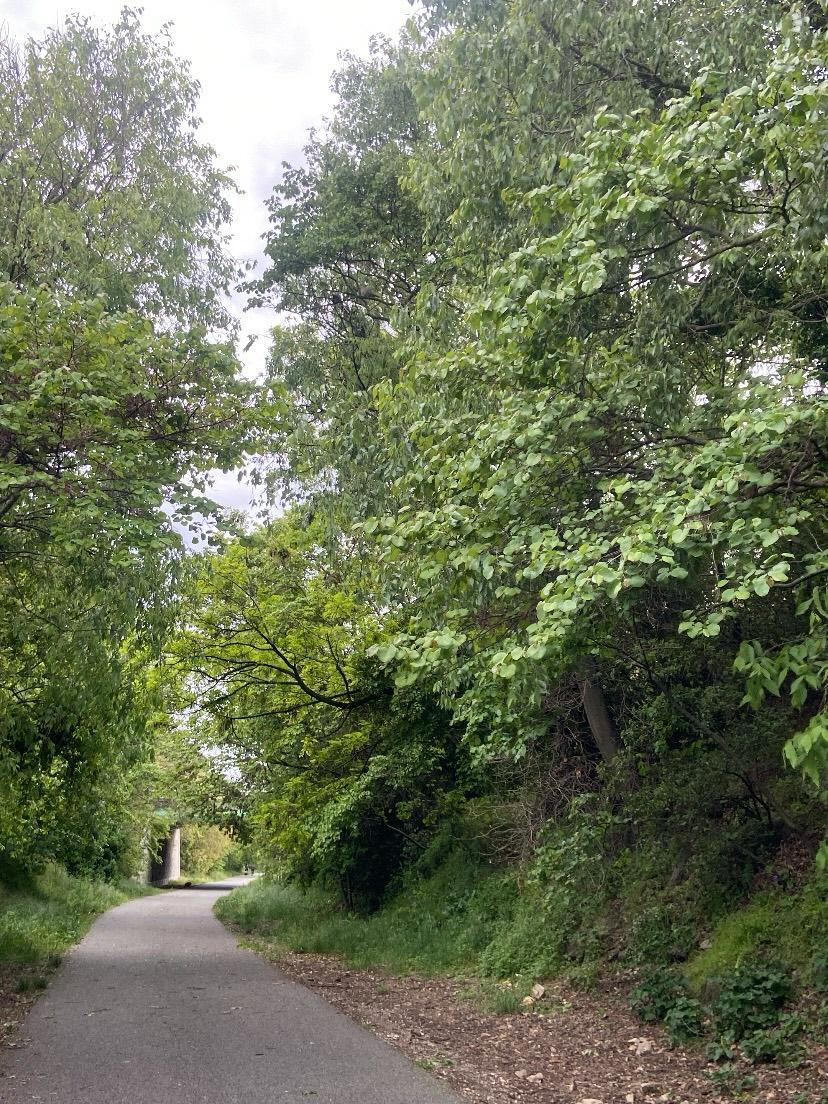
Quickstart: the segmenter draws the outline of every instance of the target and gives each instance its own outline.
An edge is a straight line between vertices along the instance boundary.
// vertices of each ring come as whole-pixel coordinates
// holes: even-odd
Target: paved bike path
[[[24,1026],[22,1046],[0,1068],[0,1101],[4,1104],[270,1104],[456,1104],[458,1098],[383,1042],[251,952],[238,948],[234,937],[211,914],[215,899],[242,880],[139,898],[115,908],[97,920],[83,941],[70,954]]]

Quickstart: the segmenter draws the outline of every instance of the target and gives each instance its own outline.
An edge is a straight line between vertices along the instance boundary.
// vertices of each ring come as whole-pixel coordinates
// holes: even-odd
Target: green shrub
[[[713,1039],[705,1046],[705,1053],[708,1061],[715,1063],[730,1062],[735,1058],[735,1049],[732,1045],[721,1039]]]
[[[753,1063],[797,1060],[801,1052],[797,1037],[805,1027],[804,1021],[797,1015],[781,1015],[780,1011],[792,992],[792,981],[783,968],[765,963],[749,963],[716,980],[718,995],[712,1008],[713,1030],[716,1037],[706,1048],[708,1060],[715,1062],[732,1061],[736,1054],[734,1044],[738,1043],[744,1058]],[[705,1035],[705,1010],[700,1002],[688,993],[686,979],[676,971],[661,968],[650,971],[630,994],[629,1000],[632,1008],[646,1023],[662,1021],[671,1043],[685,1043]],[[722,1072],[721,1076],[723,1085],[730,1074]]]
[[[544,891],[547,912],[570,931],[576,930],[585,916],[593,916],[607,895],[611,868],[607,846],[608,834],[621,823],[610,811],[596,802],[594,795],[584,794],[572,800],[565,818],[560,823],[552,823],[536,853],[530,873],[530,881]]]
[[[717,1069],[708,1071],[707,1076],[714,1088],[734,1096],[739,1096],[750,1092],[756,1087],[757,1081],[754,1075],[741,1072],[738,1067],[732,1064],[726,1064]]]
[[[667,1010],[664,1016],[664,1025],[671,1043],[684,1043],[694,1038],[701,1036],[703,1032],[702,1007],[699,1001],[689,996],[678,996],[672,1005]]]
[[[720,1037],[730,1041],[737,1041],[775,1025],[779,1019],[779,1012],[792,993],[792,982],[785,970],[775,965],[760,963],[752,964],[748,963],[715,980],[719,991],[713,1006],[714,1030]]]
[[[675,971],[662,968],[657,968],[647,973],[637,987],[630,992],[629,1003],[633,1010],[644,1022],[656,1022],[664,1020],[670,1010],[687,995],[687,984],[684,978]]]
[[[181,870],[196,878],[205,878],[222,870],[224,861],[234,847],[233,839],[220,828],[214,825],[187,823],[181,827]]]
[[[753,1032],[742,1039],[740,1045],[741,1052],[746,1059],[753,1064],[768,1063],[781,1061],[792,1063],[801,1059],[804,1049],[798,1037],[802,1032],[805,1025],[801,1017],[789,1014],[781,1017],[777,1025]]]
[[[671,1043],[683,1043],[700,1036],[703,1031],[703,1011],[700,1002],[688,994],[686,980],[675,971],[658,967],[647,974],[629,996],[629,1003],[638,1016],[646,1022],[663,1022]]]

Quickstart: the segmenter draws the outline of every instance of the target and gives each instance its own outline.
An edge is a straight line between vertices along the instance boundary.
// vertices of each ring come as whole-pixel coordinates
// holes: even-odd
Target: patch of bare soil
[[[44,980],[42,971],[36,971],[30,966],[0,963],[0,1057],[3,1050],[20,1045],[17,1041],[18,1031],[30,1009],[41,994]]]
[[[461,1096],[474,1104],[697,1104],[715,1104],[735,1098],[709,1079],[711,1067],[699,1050],[670,1047],[662,1033],[637,1021],[626,1005],[621,988],[608,987],[600,993],[585,994],[560,984],[549,985],[530,1010],[508,1016],[481,1011],[475,1002],[476,986],[463,979],[395,977],[382,972],[346,969],[338,959],[322,955],[283,953],[265,941],[253,940],[249,944],[279,966],[287,976],[307,986],[451,1086]],[[730,1092],[740,1099],[783,1104],[820,1104],[828,1099],[828,1048],[809,1044],[807,1059],[794,1069],[775,1066],[738,1067],[731,1081]]]

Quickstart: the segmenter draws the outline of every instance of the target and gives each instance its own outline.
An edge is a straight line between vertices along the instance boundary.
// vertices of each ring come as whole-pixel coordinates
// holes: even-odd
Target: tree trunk
[[[593,739],[604,761],[610,763],[620,749],[618,731],[607,707],[604,694],[595,677],[595,665],[592,657],[587,657],[582,664],[577,679],[583,706]]]

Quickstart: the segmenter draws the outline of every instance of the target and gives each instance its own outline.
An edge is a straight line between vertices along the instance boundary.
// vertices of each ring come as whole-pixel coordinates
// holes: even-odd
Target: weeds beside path
[[[135,896],[153,891],[134,883],[124,882],[117,886],[68,875],[60,867],[50,866],[42,873],[9,886],[0,882],[0,1048],[13,1046],[17,1029],[59,965],[64,952],[82,937],[96,916],[106,910]]]

